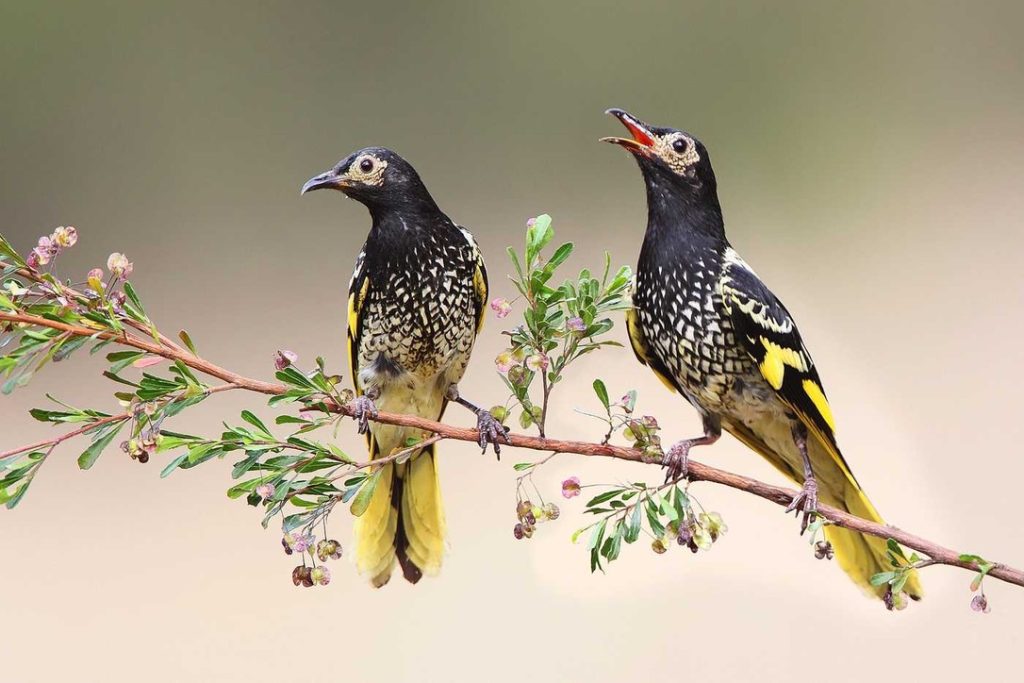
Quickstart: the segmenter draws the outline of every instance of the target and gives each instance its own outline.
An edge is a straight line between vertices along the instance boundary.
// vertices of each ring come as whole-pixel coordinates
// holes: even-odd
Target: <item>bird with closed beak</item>
[[[684,476],[691,447],[716,443],[724,429],[767,460],[802,489],[787,510],[802,515],[801,534],[815,514],[818,500],[868,520],[883,521],[861,488],[837,445],[833,415],[814,363],[788,310],[732,247],[725,234],[715,175],[707,149],[696,137],[678,129],[651,126],[619,108],[607,110],[627,128],[630,137],[602,138],[627,150],[638,163],[646,187],[648,220],[638,262],[632,308],[627,312],[627,329],[635,355],[672,390],[681,394],[696,408],[703,421],[703,435],[677,442],[665,456],[669,479]],[[829,525],[823,530],[842,569],[865,591],[884,599],[890,607],[899,600],[886,585],[873,586],[871,576],[891,569],[885,540]],[[917,600],[923,595],[917,572],[911,572],[901,590]]]
[[[452,221],[439,208],[412,166],[395,152],[381,147],[369,147],[352,153],[329,170],[308,180],[301,193],[333,188],[365,205],[372,218],[371,230],[357,259],[348,295],[348,357],[357,395],[353,406],[372,459],[385,458],[429,437],[419,430],[371,421],[380,410],[440,420],[448,401],[455,401],[475,412],[482,449],[491,443],[497,454],[507,432],[496,419],[461,396],[458,387],[483,321],[488,287],[485,264],[472,234]],[[407,457],[383,465],[369,504],[355,522],[355,558],[358,569],[378,587],[387,583],[397,562],[409,583],[439,571],[445,549],[445,521],[433,444],[427,444]]]

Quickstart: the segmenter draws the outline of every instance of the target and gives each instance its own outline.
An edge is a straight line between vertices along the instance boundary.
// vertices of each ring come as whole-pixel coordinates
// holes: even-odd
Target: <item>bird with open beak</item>
[[[815,365],[788,310],[731,246],[725,233],[715,174],[706,147],[694,136],[679,129],[650,126],[622,109],[607,110],[625,126],[630,136],[602,138],[627,150],[640,166],[647,194],[648,220],[638,262],[632,309],[627,312],[627,329],[636,356],[672,390],[683,395],[697,410],[703,420],[703,434],[677,442],[665,455],[669,479],[685,476],[690,448],[717,442],[724,428],[803,488],[788,509],[802,515],[801,533],[814,517],[818,500],[864,518],[881,522],[879,515],[859,485],[836,442],[834,418]],[[891,569],[884,540],[829,525],[823,529],[841,567],[865,591],[883,598],[890,607],[903,598],[885,585],[872,586],[871,576]],[[916,573],[910,573],[901,590],[916,600],[923,594]]]

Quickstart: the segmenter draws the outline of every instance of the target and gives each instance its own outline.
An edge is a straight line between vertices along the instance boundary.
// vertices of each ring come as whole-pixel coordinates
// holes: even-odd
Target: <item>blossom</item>
[[[535,372],[547,369],[549,362],[548,356],[545,354],[533,354],[526,359],[526,366],[531,370]]]
[[[579,478],[575,476],[571,476],[563,481],[561,490],[564,498],[569,499],[579,495],[581,492],[581,486]]]
[[[342,554],[342,549],[341,545],[338,541],[330,539],[326,539],[319,542],[316,547],[316,553],[321,562],[325,562],[329,559],[337,560],[341,558]]]
[[[29,256],[28,264],[32,267],[37,267],[41,265],[47,265],[51,259],[51,253],[48,248],[37,247],[32,250]]]
[[[304,553],[315,545],[316,540],[314,535],[301,533],[295,534],[288,533],[284,535],[284,540],[287,545],[293,552]]]
[[[706,528],[710,536],[712,541],[716,541],[719,537],[728,531],[728,527],[724,522],[720,514],[716,512],[700,513],[699,518],[700,524]]]
[[[971,602],[971,609],[978,612],[987,613],[991,612],[988,604],[986,596],[983,593],[978,595],[974,596]]]
[[[566,328],[568,331],[579,332],[583,332],[586,328],[584,321],[579,316],[570,318],[566,322]]]
[[[512,352],[506,350],[498,355],[495,359],[495,364],[499,372],[503,374],[508,373],[516,363]]]
[[[108,257],[107,264],[108,270],[117,278],[127,278],[133,273],[133,265],[123,253],[115,252]]]
[[[92,289],[97,293],[101,293],[104,287],[103,281],[104,277],[104,271],[100,268],[92,268],[87,275],[87,283],[91,289]]]
[[[275,486],[269,483],[265,483],[260,485],[256,489],[256,493],[263,499],[268,499],[272,497],[275,492]]]
[[[325,585],[329,584],[331,577],[330,569],[325,566],[321,565],[313,568],[310,572],[310,578],[314,584]]]
[[[290,350],[278,350],[274,356],[274,360],[275,368],[280,371],[294,364],[298,359],[298,355]]]
[[[76,228],[72,226],[59,226],[51,236],[52,241],[60,248],[69,248],[76,244],[78,237]]]
[[[500,319],[507,317],[512,311],[512,307],[510,302],[504,298],[499,297],[492,300],[490,304],[491,309],[495,312],[496,316]]]

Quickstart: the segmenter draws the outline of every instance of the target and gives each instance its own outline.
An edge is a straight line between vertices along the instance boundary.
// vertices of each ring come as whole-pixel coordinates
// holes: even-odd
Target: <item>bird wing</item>
[[[369,279],[364,267],[365,257],[365,248],[357,257],[356,265],[350,282],[349,289],[347,321],[348,320],[347,347],[353,383],[358,394],[363,394],[359,381],[358,354],[364,319],[362,314],[370,284]]]
[[[637,359],[644,365],[649,366],[658,378],[670,391],[682,393],[672,375],[649,346],[638,320],[636,309],[631,307],[626,312],[626,327],[631,346]]]
[[[489,284],[486,267],[480,250],[472,234],[464,227],[458,226],[471,248],[475,264],[473,280],[476,328],[477,335],[482,330],[489,289]]]
[[[731,321],[736,340],[758,367],[761,374],[783,402],[795,413],[811,434],[817,438],[851,481],[857,483],[836,442],[834,418],[814,363],[788,310],[739,256],[732,256],[723,272],[720,288],[724,307]]]

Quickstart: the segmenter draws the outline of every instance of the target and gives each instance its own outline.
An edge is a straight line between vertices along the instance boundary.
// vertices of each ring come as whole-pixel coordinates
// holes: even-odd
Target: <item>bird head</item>
[[[434,206],[433,201],[416,171],[409,163],[396,153],[383,147],[367,147],[350,154],[330,169],[308,180],[302,187],[301,194],[322,189],[338,190],[374,210],[422,204]]]
[[[616,117],[629,131],[631,137],[604,137],[601,141],[619,145],[631,153],[636,159],[649,184],[667,185],[688,194],[701,194],[709,190],[715,193],[716,183],[707,148],[693,136],[683,131],[672,128],[651,126],[621,109],[613,108],[605,112]]]

